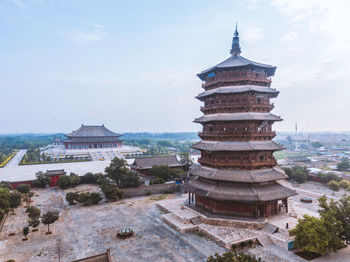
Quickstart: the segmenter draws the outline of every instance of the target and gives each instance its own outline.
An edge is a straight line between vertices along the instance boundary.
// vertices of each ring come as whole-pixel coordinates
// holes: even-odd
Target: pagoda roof
[[[266,70],[267,74],[267,76],[273,76],[275,72],[276,68],[276,67],[271,65],[255,62],[243,57],[244,56],[236,55],[232,55],[232,56],[220,63],[203,71],[197,75],[200,79],[204,81],[208,75],[208,74],[216,71],[234,68],[245,67],[253,67]]]
[[[79,137],[113,137],[117,136],[118,137],[122,135],[118,134],[117,134],[113,132],[108,129],[103,125],[99,126],[91,125],[82,125],[80,128],[75,131],[72,132],[72,133],[65,135],[70,138]]]
[[[278,97],[276,96],[280,93],[279,92],[272,88],[259,86],[253,85],[238,85],[236,86],[229,86],[221,87],[206,91],[201,93],[197,96],[195,97],[200,100],[201,100],[205,97],[215,94],[231,94],[235,93],[252,92],[260,93],[271,94],[272,97]]]
[[[254,183],[259,183],[273,181],[288,178],[284,171],[278,167],[262,169],[250,170],[225,169],[219,169],[203,166],[199,164],[196,164],[191,167],[190,172],[193,175],[201,177],[212,180],[229,181],[235,182]]]
[[[279,121],[283,120],[278,116],[275,115],[271,113],[248,112],[247,112],[242,112],[238,113],[224,113],[210,114],[204,115],[194,120],[194,122],[198,123],[202,123],[214,121],[236,121],[257,120],[278,121]]]
[[[200,141],[200,142],[193,144],[192,147],[193,149],[209,151],[260,151],[271,150],[275,151],[284,149],[283,148],[283,146],[273,141],[218,141]]]
[[[170,167],[181,167],[183,166],[179,161],[176,156],[177,155],[172,155],[170,156],[164,156],[152,157],[136,158],[131,166],[132,167],[138,169],[149,169],[153,167],[155,165],[166,165]]]
[[[198,177],[194,179],[189,181],[187,188],[189,191],[199,195],[200,196],[206,197],[217,200],[226,201],[242,201],[257,202],[279,200],[287,198],[296,195],[296,192],[275,182],[268,184],[263,185],[244,183],[239,183],[223,181],[216,181],[204,179]]]

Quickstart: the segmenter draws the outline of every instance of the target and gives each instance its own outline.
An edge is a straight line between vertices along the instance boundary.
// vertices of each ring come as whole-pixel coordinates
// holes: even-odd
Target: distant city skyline
[[[343,0],[328,1],[324,0],[280,0],[202,1],[121,1],[103,0],[99,1],[39,0],[5,0],[0,2],[0,64],[1,116],[0,134],[21,133],[68,133],[84,125],[105,125],[111,130],[117,132],[188,132],[201,130],[201,125],[191,122],[202,114],[199,109],[202,104],[194,97],[202,91],[201,82],[196,74],[222,61],[229,56],[235,24],[237,20],[243,57],[278,67],[272,81],[272,87],[280,91],[279,96],[271,101],[275,104],[274,114],[279,115],[285,120],[274,125],[274,130],[294,132],[296,122],[300,132],[350,131],[350,123],[348,119],[350,90],[347,85],[350,80],[350,51],[348,47],[350,40],[350,18],[346,11],[350,9],[350,2]]]

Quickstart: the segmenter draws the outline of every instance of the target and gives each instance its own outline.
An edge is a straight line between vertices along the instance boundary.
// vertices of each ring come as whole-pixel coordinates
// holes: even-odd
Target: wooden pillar
[[[288,199],[285,199],[286,213],[288,213]]]
[[[188,193],[189,205],[191,205],[191,193],[189,191]]]
[[[197,209],[197,195],[195,193],[195,206]]]

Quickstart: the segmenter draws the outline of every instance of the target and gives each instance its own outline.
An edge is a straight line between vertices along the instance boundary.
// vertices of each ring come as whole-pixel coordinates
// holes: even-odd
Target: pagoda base
[[[189,200],[189,204],[194,206],[198,209],[202,209],[212,214],[219,215],[229,216],[248,217],[252,217],[256,218],[261,217],[270,217],[278,214],[281,212],[288,212],[287,199],[270,201],[266,202],[252,203],[243,202],[227,201],[220,201],[190,193]]]

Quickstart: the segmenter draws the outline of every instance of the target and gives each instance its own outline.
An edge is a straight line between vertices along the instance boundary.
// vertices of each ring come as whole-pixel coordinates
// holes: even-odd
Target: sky
[[[228,58],[236,20],[238,24],[242,56],[255,61],[278,66],[272,81],[272,87],[280,91],[280,95],[272,101],[276,106],[272,113],[282,117],[285,121],[273,124],[276,131],[293,131],[296,122],[300,132],[333,131],[350,131],[350,91],[350,15],[350,0],[222,0],[218,1],[204,0],[146,0],[123,1],[113,0],[0,0],[0,105],[1,117],[0,134],[17,133],[68,133],[82,125],[103,125],[115,132],[166,132],[199,131],[201,126],[191,121],[202,115],[200,111],[201,102],[193,98],[202,91],[201,81],[196,74]]]

